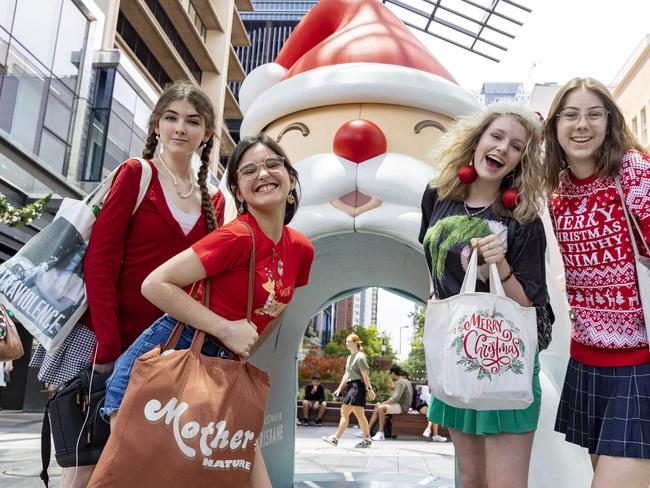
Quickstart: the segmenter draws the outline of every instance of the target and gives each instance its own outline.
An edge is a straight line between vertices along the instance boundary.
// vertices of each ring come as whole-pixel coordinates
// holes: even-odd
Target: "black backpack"
[[[47,487],[49,480],[47,471],[50,462],[51,452],[50,431],[54,440],[56,461],[62,467],[70,467],[96,464],[108,439],[110,432],[110,425],[100,417],[99,410],[103,405],[106,393],[106,384],[109,374],[92,373],[92,387],[89,394],[91,375],[91,368],[89,367],[67,382],[57,388],[46,405],[41,436],[42,471],[40,476]]]
[[[385,416],[384,435],[386,439],[392,438],[392,415],[388,414]],[[370,435],[373,436],[377,433],[379,427],[379,423],[378,421],[374,423],[371,429]]]

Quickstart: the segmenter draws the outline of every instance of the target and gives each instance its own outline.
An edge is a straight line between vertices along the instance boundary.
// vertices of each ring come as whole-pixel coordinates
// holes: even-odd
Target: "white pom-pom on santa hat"
[[[390,10],[377,0],[321,0],[302,20],[291,35],[276,58],[276,62],[258,67],[244,80],[240,93],[240,103],[245,116],[240,130],[243,136],[254,134],[279,117],[304,109],[346,103],[385,103],[425,109],[454,118],[478,110],[481,105],[468,91],[460,87],[449,73]]]
[[[259,95],[266,90],[279,83],[287,73],[289,71],[278,63],[268,63],[258,67],[248,74],[244,82],[241,87],[239,94],[239,101],[242,112],[246,113],[252,104]]]

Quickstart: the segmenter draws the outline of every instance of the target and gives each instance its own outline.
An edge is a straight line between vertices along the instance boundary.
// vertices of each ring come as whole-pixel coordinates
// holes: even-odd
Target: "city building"
[[[628,126],[639,141],[646,149],[650,149],[650,136],[647,131],[650,117],[650,34],[647,33],[615,77],[612,83],[614,87],[612,94],[622,111]]]
[[[545,118],[547,117],[552,101],[560,87],[560,85],[556,83],[541,83],[543,84],[536,83],[533,87],[528,96],[528,100],[527,104],[531,110],[538,112]]]
[[[521,97],[521,91],[524,85],[520,82],[485,82],[482,86],[480,93],[482,101],[486,105],[500,101],[514,101],[519,97]]]
[[[363,290],[354,297],[358,296],[359,310],[359,317],[358,324],[367,327],[373,324],[377,324],[377,311],[378,287],[373,287]]]
[[[241,17],[251,42],[249,46],[242,46],[235,49],[246,75],[260,65],[274,61],[284,43],[303,16],[316,4],[317,0],[288,1],[283,0],[253,0],[254,11],[242,13]],[[235,141],[239,140],[240,117],[227,120],[228,127]],[[238,97],[241,81],[237,81],[228,84],[234,96]]]
[[[49,193],[54,195],[48,212],[30,225],[13,228],[0,223],[0,262],[5,261],[51,220],[63,197],[81,198],[121,162],[132,155],[139,155],[144,146],[149,115],[165,84],[178,79],[189,79],[206,91],[217,109],[216,132],[213,173],[219,177],[218,155],[228,155],[235,145],[223,120],[241,118],[241,109],[226,82],[243,80],[245,74],[234,48],[251,45],[239,12],[254,10],[250,0],[5,0],[0,3],[0,192],[15,206],[22,206]],[[28,346],[24,358],[17,362],[12,381],[3,398],[3,404],[17,409],[43,401],[25,398],[26,391],[38,391],[34,377],[32,387],[25,388],[28,373],[26,366],[31,350]],[[30,336],[20,327],[27,345]]]

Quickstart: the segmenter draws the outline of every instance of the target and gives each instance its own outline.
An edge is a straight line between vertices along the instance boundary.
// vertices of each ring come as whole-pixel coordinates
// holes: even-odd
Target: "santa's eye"
[[[307,137],[310,133],[310,131],[306,124],[299,122],[295,122],[290,124],[283,129],[281,131],[276,138],[276,142],[280,142],[283,136],[287,133],[291,131],[300,131],[303,137]]]

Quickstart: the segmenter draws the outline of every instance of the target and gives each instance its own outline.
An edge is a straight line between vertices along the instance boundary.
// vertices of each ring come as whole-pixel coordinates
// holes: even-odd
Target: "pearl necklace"
[[[162,158],[162,154],[159,154],[158,157],[159,160],[165,169],[167,170],[171,177],[173,185],[178,196],[183,199],[186,199],[190,197],[194,191],[195,187],[191,170],[191,162],[190,165],[189,171],[190,183],[190,188],[188,192],[184,194],[178,190],[178,183],[177,179],[175,175]]]
[[[468,218],[471,218],[476,216],[482,213],[492,206],[492,204],[489,204],[481,209],[472,213],[466,203],[466,202],[463,201],[464,208]]]

